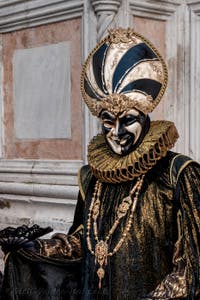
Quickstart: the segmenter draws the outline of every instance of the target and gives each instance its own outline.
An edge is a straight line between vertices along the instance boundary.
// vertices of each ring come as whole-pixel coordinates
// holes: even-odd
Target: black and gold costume
[[[200,193],[199,181],[200,175],[200,169],[198,164],[184,156],[168,151],[166,156],[160,159],[154,167],[146,173],[131,231],[126,241],[119,251],[110,259],[106,268],[106,276],[103,282],[102,290],[98,290],[98,280],[93,259],[85,244],[83,252],[84,258],[83,274],[84,282],[83,289],[84,295],[83,299],[142,299],[146,297],[150,299],[199,299],[199,275],[200,257],[199,253],[200,227],[199,197]],[[132,180],[116,184],[104,182],[102,195],[99,222],[100,237],[104,238],[114,221],[116,208],[128,193],[136,181]],[[90,166],[82,167],[80,175],[80,184],[81,194],[77,208],[73,230],[81,225],[85,228],[88,210],[92,197],[93,188],[97,179],[92,175]],[[111,241],[110,248],[114,247],[121,234],[126,223],[124,219]],[[87,239],[83,235],[83,240]]]
[[[98,290],[98,278],[96,274],[94,259],[85,246],[84,253],[85,257],[83,270],[84,286],[85,293],[83,299],[147,299],[188,299],[198,299],[199,279],[199,268],[200,264],[199,247],[200,220],[199,205],[199,196],[200,192],[199,183],[200,170],[199,165],[182,156],[177,156],[172,152],[168,152],[146,175],[145,177],[131,231],[121,249],[108,261],[105,278],[103,282],[102,290]],[[101,199],[101,212],[99,220],[99,230],[101,238],[105,237],[115,217],[115,211],[122,198],[126,196],[134,184],[134,181],[115,184],[103,182],[103,191]],[[87,216],[88,207],[92,197],[92,189],[96,180],[94,176],[90,177],[91,171],[89,167],[84,167],[80,173],[88,173],[88,181],[83,195],[85,208],[85,216]],[[120,225],[110,244],[111,248],[115,246],[125,226],[126,219]],[[179,163],[181,168],[177,167]]]
[[[161,137],[151,143],[151,149],[157,149],[157,155],[152,167],[145,171],[144,181],[141,189],[131,230],[118,252],[109,259],[106,267],[101,289],[98,288],[97,266],[95,266],[94,257],[89,252],[86,242],[86,222],[95,184],[98,179],[93,174],[91,166],[85,166],[80,170],[79,177],[80,191],[73,224],[68,235],[58,234],[50,240],[40,240],[40,255],[32,254],[21,251],[8,256],[6,269],[7,281],[4,280],[4,289],[12,290],[12,295],[8,293],[5,299],[65,299],[61,296],[50,298],[49,294],[45,297],[45,292],[37,298],[37,292],[30,294],[28,298],[24,297],[15,298],[17,294],[15,287],[11,284],[13,267],[23,262],[25,274],[31,270],[32,285],[36,285],[34,291],[40,291],[43,283],[39,280],[36,284],[35,279],[39,274],[33,272],[30,261],[35,262],[35,267],[50,275],[49,269],[42,266],[52,259],[59,269],[55,269],[49,284],[55,282],[54,274],[68,274],[68,283],[72,278],[72,273],[81,275],[82,285],[78,287],[72,282],[72,286],[64,284],[64,286],[58,288],[58,293],[62,288],[65,292],[59,293],[70,299],[132,299],[136,300],[147,299],[179,299],[196,300],[200,299],[199,289],[200,275],[199,271],[200,263],[200,249],[199,245],[200,237],[200,169],[199,164],[185,156],[166,151],[167,147]],[[106,181],[106,175],[111,182],[110,173],[104,172],[104,179],[102,193],[100,197],[101,203],[98,224],[99,235],[103,240],[115,219],[115,212],[122,199],[127,196],[135,183],[135,179],[114,183]],[[113,235],[108,247],[114,248],[126,225],[127,218],[124,218]],[[177,137],[176,130],[171,130],[172,134],[168,136],[168,142],[171,146]],[[101,145],[105,151],[110,151],[107,145],[101,136],[96,139],[101,141]],[[145,158],[136,150],[140,162]],[[44,290],[52,289],[46,285]],[[158,141],[160,144],[159,151],[157,147]],[[92,239],[93,247],[96,242]],[[26,289],[27,277],[24,284]],[[69,242],[71,246],[71,251],[69,251]],[[79,264],[77,270],[76,259]],[[125,168],[125,156],[123,168]],[[98,142],[94,141],[98,147]]]
[[[112,122],[107,124],[109,133],[97,135],[90,143],[88,149],[88,165],[81,168],[79,175],[79,194],[73,224],[68,234],[55,234],[50,240],[38,240],[38,254],[22,250],[8,254],[1,297],[5,300],[97,300],[200,300],[200,165],[188,157],[170,151],[179,136],[173,122],[163,121],[153,121],[139,144],[125,155],[118,155],[115,149],[122,148],[131,136],[133,145],[136,134],[134,130],[134,121],[137,129],[143,130],[140,123],[134,120],[140,113],[144,117],[155,108],[164,93],[167,82],[167,72],[165,63],[156,49],[145,39],[131,30],[118,29],[111,32],[90,54],[83,69],[81,87],[83,96],[91,112],[99,117],[102,111],[106,111]],[[128,114],[132,116],[133,123],[128,124],[122,140],[116,132],[121,117]],[[112,142],[109,147],[108,136]]]

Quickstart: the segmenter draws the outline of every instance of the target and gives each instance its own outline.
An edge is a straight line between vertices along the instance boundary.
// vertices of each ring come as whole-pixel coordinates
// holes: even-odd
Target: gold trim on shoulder
[[[3,259],[5,265],[7,261],[9,256],[10,256],[11,252],[9,252],[6,254],[5,255]]]
[[[81,169],[79,169],[78,174],[78,184],[80,193],[83,201],[85,201],[85,194],[83,190],[81,178]]]
[[[121,156],[114,153],[107,144],[104,135],[100,134],[93,138],[88,147],[88,162],[90,166],[95,177],[104,182],[117,183],[132,180],[142,174],[144,174],[155,165],[158,160],[165,156],[168,150],[173,147],[175,143],[178,138],[178,133],[176,128],[173,122],[167,121],[152,121],[149,131],[146,135],[143,141],[136,150],[132,152],[125,156]]]

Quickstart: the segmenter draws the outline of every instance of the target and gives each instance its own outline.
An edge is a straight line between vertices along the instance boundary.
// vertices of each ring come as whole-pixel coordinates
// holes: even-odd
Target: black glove
[[[16,251],[21,248],[28,250],[37,252],[39,249],[39,244],[36,239],[54,230],[50,227],[42,228],[36,224],[31,227],[24,225],[16,228],[10,227],[5,228],[4,230],[0,231],[0,246],[2,247],[2,251],[6,254],[6,253]]]

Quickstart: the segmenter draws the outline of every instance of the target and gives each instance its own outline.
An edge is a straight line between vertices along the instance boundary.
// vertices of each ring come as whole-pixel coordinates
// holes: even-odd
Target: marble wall
[[[5,32],[0,34],[0,76],[1,138],[0,143],[1,147],[0,172],[0,229],[9,226],[18,226],[24,224],[31,226],[36,223],[42,226],[50,226],[56,231],[67,231],[71,225],[78,192],[77,179],[77,172],[83,164],[84,154],[83,136],[84,127],[82,102],[80,92],[80,82],[82,51],[82,41],[81,37],[82,25],[81,15],[65,20],[59,20],[49,24]],[[3,267],[3,263],[0,258],[0,271]]]
[[[166,26],[165,21],[161,20],[156,20],[151,18],[147,18],[136,16],[134,16],[133,19],[134,28],[136,32],[140,33],[144,36],[151,41],[158,50],[164,59],[166,60],[166,47],[165,43],[166,37]],[[156,108],[152,113],[151,115],[151,119],[164,119],[165,117],[165,108],[166,96],[164,96],[159,104]]]
[[[3,76],[4,132],[4,139],[3,156],[7,159],[21,158],[28,159],[82,159],[82,105],[80,93],[81,51],[81,18],[75,19],[33,28],[7,33],[2,35],[2,58]]]

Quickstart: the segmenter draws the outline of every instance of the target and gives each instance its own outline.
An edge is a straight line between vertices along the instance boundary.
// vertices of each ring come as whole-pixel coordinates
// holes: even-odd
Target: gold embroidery
[[[143,95],[145,94],[137,93],[133,93],[126,93],[130,96],[129,97],[123,94],[118,94],[116,93],[109,96],[101,101],[92,103],[93,109],[98,112],[98,116],[102,110],[107,110],[115,115],[116,115],[121,112],[130,110],[131,109],[137,107],[137,109],[141,111],[146,114],[147,114],[149,109],[151,106],[153,107],[152,97],[148,95],[148,96]]]
[[[178,179],[181,173],[186,166],[193,162],[195,162],[195,161],[191,159],[192,160],[189,160],[182,165],[178,173],[177,178],[177,182],[178,180]]]
[[[176,158],[182,155],[183,154],[179,154],[177,155],[172,159],[170,167],[170,183],[173,184],[173,169],[172,171],[174,163],[174,162]]]
[[[134,35],[134,31],[130,28],[126,29],[122,28],[118,28],[116,29],[112,29],[108,30],[110,35],[109,36],[109,41],[112,43],[117,43],[115,44],[122,43],[126,43],[135,42],[133,43],[137,44],[137,40],[135,36]]]
[[[187,166],[188,165],[193,162],[195,162],[194,160],[190,159],[189,159],[184,163],[183,163],[178,171],[177,175],[176,173],[176,178],[173,178],[173,171],[174,161],[179,157],[184,156],[181,154],[179,154],[175,156],[172,160],[170,168],[170,183],[174,185],[176,185],[176,184],[178,181],[179,177],[181,173]]]
[[[49,257],[66,257],[71,258],[74,257],[72,256],[81,257],[82,253],[82,249],[81,242],[80,238],[73,235],[68,235],[61,233],[57,233],[52,236],[52,239],[43,240],[39,240],[40,248],[40,254]]]
[[[60,255],[63,255],[62,246],[62,242],[61,240],[57,240],[54,239],[50,240],[43,240],[39,241],[42,243],[41,255],[44,255],[48,257],[52,257]]]
[[[187,295],[187,286],[186,284],[185,271],[183,275],[174,272],[167,276],[157,287],[150,295],[152,297],[156,297],[156,299],[170,299],[186,297]]]

